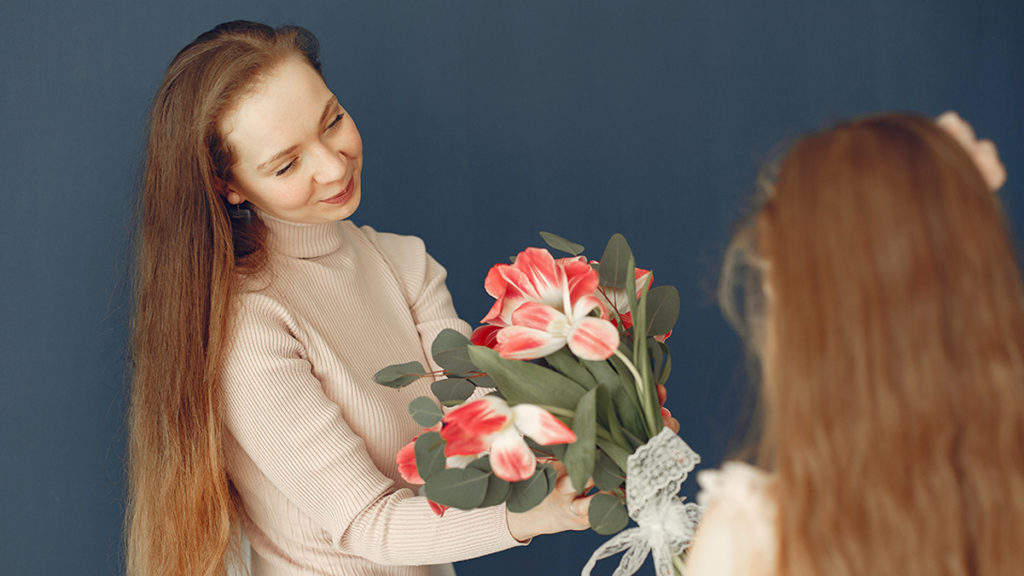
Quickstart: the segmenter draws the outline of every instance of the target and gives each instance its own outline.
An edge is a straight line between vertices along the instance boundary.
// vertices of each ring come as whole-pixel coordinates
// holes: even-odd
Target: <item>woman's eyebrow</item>
[[[281,159],[294,153],[300,147],[297,145],[293,145],[279,152],[269,159],[257,166],[256,171],[261,172]],[[334,104],[341,104],[337,102],[337,97],[333,94],[326,104],[320,118],[320,124],[324,123],[330,114]]]

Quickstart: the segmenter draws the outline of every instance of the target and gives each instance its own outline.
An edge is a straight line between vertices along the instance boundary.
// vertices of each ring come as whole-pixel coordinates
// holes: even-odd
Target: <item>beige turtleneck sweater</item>
[[[406,412],[409,400],[430,393],[428,378],[397,391],[374,383],[371,375],[387,365],[415,360],[435,369],[428,351],[435,335],[447,327],[468,333],[469,327],[457,317],[445,284],[445,270],[427,254],[419,238],[381,233],[346,221],[320,225],[292,224],[261,215],[269,228],[270,260],[262,274],[243,283],[223,371],[226,468],[244,503],[244,527],[253,547],[253,575],[427,575],[427,565],[458,561],[506,549],[519,544],[508,532],[504,506],[472,511],[450,510],[439,519],[398,473],[394,454],[421,430]]]

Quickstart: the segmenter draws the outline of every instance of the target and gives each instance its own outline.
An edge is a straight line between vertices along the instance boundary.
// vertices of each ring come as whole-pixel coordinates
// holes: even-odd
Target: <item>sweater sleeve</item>
[[[345,420],[338,405],[328,398],[296,335],[300,328],[285,308],[268,295],[246,294],[241,300],[223,372],[224,418],[227,429],[264,478],[320,530],[321,536],[343,553],[361,557],[379,564],[421,565],[457,561],[499,551],[519,544],[508,532],[504,507],[470,511],[449,510],[442,519],[434,515],[423,497],[415,496],[411,490],[401,488],[374,466],[362,439]],[[426,320],[431,329],[449,322]],[[437,306],[427,306],[423,310],[435,314]]]

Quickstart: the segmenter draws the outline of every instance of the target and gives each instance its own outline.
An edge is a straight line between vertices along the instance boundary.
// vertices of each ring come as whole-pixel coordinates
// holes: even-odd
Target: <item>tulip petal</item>
[[[503,400],[486,397],[462,405],[448,412],[442,419],[441,437],[446,441],[445,456],[477,454],[487,449],[491,435],[503,428],[511,417],[511,413]]]
[[[613,354],[618,347],[619,341],[619,332],[609,321],[593,317],[586,317],[577,321],[568,338],[568,344],[571,351],[578,357],[585,360],[605,360]]]
[[[563,259],[563,269],[566,276],[568,288],[570,296],[570,301],[574,303],[581,298],[595,293],[599,285],[599,274],[586,262],[579,259]]]
[[[549,412],[537,406],[529,404],[520,404],[511,408],[514,420],[514,426],[521,432],[542,445],[563,444],[573,443],[576,439],[575,433],[561,421]]]
[[[438,504],[432,501],[428,500],[428,504],[435,515],[439,517],[443,517],[444,513],[449,507],[444,505]]]
[[[530,478],[536,470],[536,458],[526,443],[513,427],[504,430],[496,436],[491,448],[490,461],[494,474],[500,478],[510,482],[514,482]]]
[[[556,264],[555,260],[547,250],[530,247],[519,253],[513,267],[521,271],[529,278],[530,288],[522,286],[524,293],[533,299],[552,305],[556,305],[561,301],[562,293],[560,268]]]
[[[556,337],[545,331],[531,328],[515,326],[510,326],[502,329],[497,336],[499,344],[498,351],[503,358],[510,359],[529,360],[544,357],[564,347],[566,342],[565,338]]]
[[[474,330],[471,336],[471,343],[478,346],[483,346],[494,349],[498,345],[497,338],[497,334],[502,328],[499,326],[486,325],[478,327]]]
[[[521,305],[512,316],[512,326],[518,326],[536,329],[548,332],[552,332],[552,325],[561,320],[563,332],[568,327],[565,322],[566,316],[554,308],[545,304],[532,302],[528,302]]]
[[[396,461],[399,473],[408,482],[414,484],[424,484],[425,482],[418,472],[415,454],[415,439],[399,450],[396,456]]]

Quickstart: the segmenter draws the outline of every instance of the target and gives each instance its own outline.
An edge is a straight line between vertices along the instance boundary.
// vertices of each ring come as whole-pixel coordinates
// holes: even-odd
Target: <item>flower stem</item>
[[[661,428],[657,426],[657,422],[651,420],[651,416],[652,412],[650,403],[651,397],[650,391],[646,389],[645,381],[631,360],[617,348],[613,354],[619,358],[631,373],[634,379],[641,410],[645,422],[648,428],[648,433],[652,436]]]

